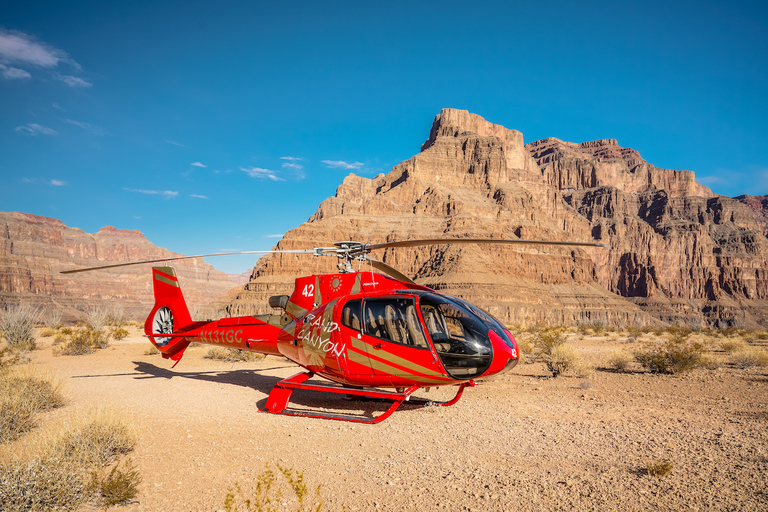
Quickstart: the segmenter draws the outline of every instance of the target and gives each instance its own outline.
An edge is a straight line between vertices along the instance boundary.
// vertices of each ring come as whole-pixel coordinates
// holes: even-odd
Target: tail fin
[[[172,267],[152,267],[155,304],[145,322],[145,333],[153,344],[162,352],[164,358],[170,358],[178,362],[190,342],[183,337],[166,336],[170,333],[176,332],[192,323],[188,308],[184,299],[175,271]]]

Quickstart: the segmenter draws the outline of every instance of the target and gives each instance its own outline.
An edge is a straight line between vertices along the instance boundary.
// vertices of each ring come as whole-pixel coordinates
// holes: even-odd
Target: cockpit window
[[[419,293],[421,313],[435,349],[448,373],[455,378],[469,378],[482,374],[491,365],[492,343],[488,335],[490,328],[477,314],[460,302],[430,293]]]
[[[419,348],[427,349],[428,345],[420,325],[413,298],[399,297],[365,299],[363,310],[363,319],[364,333],[378,338]]]

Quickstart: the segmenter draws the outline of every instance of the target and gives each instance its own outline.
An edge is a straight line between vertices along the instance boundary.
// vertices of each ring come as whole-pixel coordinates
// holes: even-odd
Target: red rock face
[[[622,324],[665,322],[689,323],[697,325],[758,327],[768,325],[768,243],[751,209],[735,199],[720,197],[695,181],[694,172],[659,169],[644,161],[637,151],[621,147],[612,139],[573,144],[550,138],[524,145],[522,134],[488,122],[466,111],[445,109],[437,116],[420,153],[372,179],[349,175],[338,188],[335,196],[324,201],[308,222],[288,232],[277,246],[282,249],[307,248],[349,239],[363,242],[440,237],[491,237],[604,242],[610,249],[574,250],[536,247],[444,246],[390,250],[376,256],[427,286],[470,300],[511,324],[553,323],[566,324],[599,320]],[[249,283],[227,307],[229,314],[265,313],[268,295],[289,293],[295,276],[335,271],[333,259],[273,254],[260,260]]]
[[[58,273],[62,270],[149,259],[172,257],[177,254],[152,245],[140,231],[118,230],[110,226],[104,227],[96,234],[88,234],[79,229],[66,227],[60,220],[28,214],[0,212],[0,300],[7,302],[27,301],[62,310],[70,320],[77,318],[90,306],[121,305],[131,318],[139,319],[149,311],[153,302],[150,266],[137,266],[65,275]],[[201,260],[182,260],[175,263],[190,309],[205,305],[224,294],[234,286],[227,276]]]

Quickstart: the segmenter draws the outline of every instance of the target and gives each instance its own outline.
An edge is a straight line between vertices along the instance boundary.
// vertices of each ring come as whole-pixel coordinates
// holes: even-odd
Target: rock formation
[[[420,153],[371,180],[351,173],[307,222],[288,232],[276,247],[282,249],[307,248],[349,239],[366,242],[442,237],[486,237],[586,241],[597,241],[610,245],[610,249],[569,249],[534,246],[443,246],[389,250],[375,256],[429,287],[467,299],[510,323],[529,324],[540,322],[567,324],[598,320],[621,324],[665,322],[754,327],[768,324],[768,241],[757,214],[740,201],[716,195],[695,181],[694,172],[659,169],[646,162],[635,150],[620,147],[613,138],[576,144],[550,138],[524,145],[522,133],[490,123],[466,111],[445,109],[437,116]],[[295,276],[335,271],[333,259],[290,255],[268,255],[257,262],[251,280],[227,307],[229,315],[264,313],[268,295],[290,293]]]
[[[92,306],[121,305],[129,317],[138,319],[146,315],[154,301],[149,266],[135,266],[67,275],[59,274],[61,270],[140,260],[165,258],[179,255],[153,245],[141,232],[105,227],[95,234],[89,234],[79,229],[66,227],[60,220],[23,213],[0,212],[0,303],[15,303],[24,301],[60,309],[69,321],[81,316],[81,312]],[[226,275],[199,259],[174,262],[190,309],[208,304],[235,286]]]

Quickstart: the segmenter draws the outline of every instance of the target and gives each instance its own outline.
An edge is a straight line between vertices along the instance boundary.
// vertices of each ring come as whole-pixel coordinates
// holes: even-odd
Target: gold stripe
[[[169,266],[164,266],[166,267],[153,267],[153,269],[157,270],[171,277],[175,278],[177,277],[174,268]]]
[[[157,273],[155,275],[155,279],[159,281],[178,288],[180,286],[179,285],[178,281],[175,281],[168,278],[161,274]]]
[[[443,378],[446,380],[450,380],[442,373],[425,367],[401,357],[382,350],[368,351],[368,344],[359,339],[355,336],[351,336],[351,342],[353,347],[362,352],[365,352],[378,358],[387,361],[385,362],[379,361],[370,356],[370,366],[384,372],[395,375],[402,375],[402,371],[409,371],[409,375],[417,376],[416,372],[431,377]],[[405,370],[391,366],[392,363],[407,369]],[[443,381],[434,381],[438,383]]]

